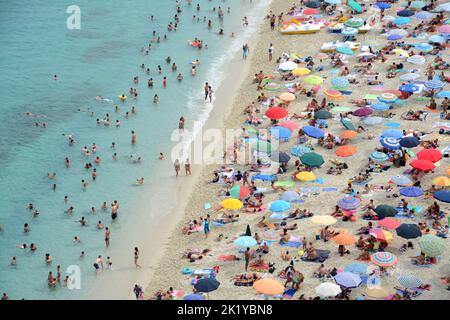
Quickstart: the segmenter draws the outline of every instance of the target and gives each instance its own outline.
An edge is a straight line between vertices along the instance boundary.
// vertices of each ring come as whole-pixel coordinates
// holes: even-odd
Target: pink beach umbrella
[[[280,126],[285,128],[291,131],[293,131],[301,126],[300,125],[300,124],[294,121],[290,120],[286,120],[279,124]]]
[[[443,25],[439,27],[438,31],[442,34],[450,34],[450,25]]]

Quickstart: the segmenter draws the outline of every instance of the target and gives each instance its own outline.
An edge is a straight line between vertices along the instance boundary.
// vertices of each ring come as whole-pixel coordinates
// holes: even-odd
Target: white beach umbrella
[[[295,63],[291,61],[287,61],[282,63],[279,65],[279,70],[286,71],[291,71],[298,67],[299,66]]]
[[[413,55],[407,59],[407,62],[418,65],[423,65],[426,61],[425,57],[418,55]]]
[[[334,283],[329,282],[326,282],[322,283],[315,288],[315,291],[319,296],[324,297],[334,297],[338,294],[342,292],[340,286]]]

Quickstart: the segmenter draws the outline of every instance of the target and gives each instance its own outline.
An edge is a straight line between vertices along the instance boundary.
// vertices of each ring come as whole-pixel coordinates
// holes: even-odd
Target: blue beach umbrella
[[[337,47],[336,50],[337,52],[347,55],[352,55],[354,54],[353,50],[346,46],[339,46],[341,47]]]
[[[205,300],[205,297],[203,295],[197,294],[189,294],[191,295],[187,295],[182,299],[184,300],[188,300],[192,301],[197,300]]]
[[[437,43],[442,44],[446,42],[446,39],[443,37],[439,35],[433,35],[429,37],[428,40],[433,43]]]
[[[301,156],[306,153],[310,152],[313,150],[309,147],[300,145],[300,146],[293,147],[290,151],[292,155],[300,157]]]
[[[435,198],[440,201],[448,203],[450,203],[450,190],[439,190],[434,193],[434,198]]]
[[[349,272],[357,274],[363,274],[367,272],[368,268],[368,264],[362,263],[352,263],[345,266],[344,270],[345,272]]]
[[[403,132],[399,130],[394,129],[390,129],[382,132],[381,137],[389,137],[393,138],[397,140],[401,139],[403,136]]]
[[[383,162],[388,160],[389,159],[388,155],[382,152],[375,151],[371,153],[370,156],[371,159],[377,162]]]
[[[439,89],[445,86],[445,83],[439,80],[430,80],[424,83],[426,88],[434,90]]]
[[[372,104],[370,105],[373,110],[380,111],[384,111],[388,109],[389,109],[390,106],[387,104],[383,102],[378,102],[374,104]]]
[[[342,272],[337,274],[334,278],[337,284],[341,286],[341,287],[350,288],[355,288],[359,286],[361,284],[362,280],[360,276],[356,274],[349,272]]]
[[[399,39],[403,38],[403,36],[399,34],[390,34],[389,36],[388,34],[387,40],[393,41],[397,40],[401,40]]]
[[[399,88],[399,90],[404,92],[413,93],[418,91],[421,89],[416,85],[412,84],[408,83],[408,84],[401,85]]]
[[[446,3],[441,4],[438,6],[438,10],[448,12],[450,11],[450,2],[448,2]]]
[[[400,148],[400,145],[397,139],[390,137],[384,137],[380,139],[380,141],[381,145],[386,148],[391,150],[395,150]]]
[[[270,205],[269,210],[273,212],[283,212],[288,210],[291,208],[291,204],[289,202],[282,200],[275,200],[277,201],[273,201]]]
[[[418,187],[410,186],[411,187],[406,187],[402,188],[399,190],[400,194],[406,197],[418,197],[424,194],[422,189]]]
[[[239,247],[252,247],[257,245],[257,241],[252,237],[248,236],[241,236],[234,241],[234,244]]]
[[[324,132],[319,128],[311,126],[304,126],[302,129],[305,134],[311,137],[319,139],[324,137]]]
[[[413,136],[409,137],[405,137],[400,140],[400,145],[405,148],[412,148],[417,146],[420,144],[420,140],[417,138]]]
[[[325,2],[333,5],[334,3],[334,5],[341,4],[341,0],[325,0]]]
[[[439,98],[450,98],[450,91],[442,91],[438,93],[437,96]]]
[[[290,190],[292,191],[286,191],[282,194],[281,199],[282,200],[288,202],[292,202],[300,200],[301,197],[300,196],[298,192],[294,191]]]
[[[319,8],[320,6],[320,2],[316,1],[309,1],[305,3],[305,6],[309,8]]]
[[[259,180],[264,181],[275,181],[277,180],[277,176],[276,175],[260,174],[256,174],[250,179],[253,181]]]
[[[383,120],[382,117],[374,116],[370,116],[372,117],[368,117],[363,120],[364,124],[369,125],[376,125],[382,123]]]
[[[361,202],[361,200],[355,197],[351,196],[347,196],[338,201],[338,206],[343,209],[346,210],[352,210],[356,209],[360,206]]]
[[[427,11],[420,11],[415,14],[415,18],[417,18],[419,20],[423,20],[428,21],[426,20],[431,20],[433,16],[433,14]]]
[[[412,184],[412,182],[410,178],[404,175],[398,175],[391,177],[391,180],[396,184],[400,186],[408,186]]]
[[[331,82],[334,87],[340,88],[344,88],[348,86],[349,84],[349,82],[347,78],[343,77],[336,77],[331,79]]]
[[[269,219],[272,220],[281,220],[285,219],[287,215],[283,213],[274,213],[270,215]]]
[[[414,12],[410,10],[406,9],[405,9],[398,11],[397,14],[399,17],[409,17],[415,14],[414,13]]]
[[[292,133],[289,129],[279,126],[275,126],[270,128],[270,134],[275,138],[281,140],[289,139],[291,137]]]
[[[382,10],[385,10],[391,8],[391,5],[389,3],[383,2],[378,2],[374,4],[374,6]]]
[[[429,52],[433,50],[433,46],[427,43],[420,43],[418,44],[414,44],[414,47],[421,51],[425,52]]]
[[[411,19],[407,17],[399,17],[395,19],[392,22],[393,24],[398,25],[405,25],[411,22]]]

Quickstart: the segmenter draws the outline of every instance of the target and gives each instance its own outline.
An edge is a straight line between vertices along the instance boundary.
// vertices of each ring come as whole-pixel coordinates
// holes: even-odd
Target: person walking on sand
[[[176,159],[174,163],[174,168],[176,173],[176,177],[178,177],[180,169],[180,163],[178,159]]]
[[[268,50],[269,61],[272,61],[274,48],[272,43],[271,42]]]
[[[139,264],[138,262],[139,258],[139,251],[138,247],[135,247],[134,250],[134,263],[137,269],[138,268],[142,268]]]
[[[208,214],[206,218],[204,220],[203,226],[203,230],[205,235],[205,239],[208,238],[209,232],[210,234],[209,225],[209,221],[210,215]]]
[[[131,144],[134,145],[136,144],[137,140],[137,136],[134,130],[132,130],[131,133],[132,135],[131,140]]]
[[[244,44],[242,49],[243,51],[243,59],[246,60],[248,56],[249,53],[249,49],[248,44]]]
[[[250,249],[248,246],[244,254],[245,262],[245,271],[247,272],[249,264],[251,259],[251,254]]]
[[[187,158],[185,162],[185,171],[186,175],[191,175],[191,165],[189,161],[189,158]]]

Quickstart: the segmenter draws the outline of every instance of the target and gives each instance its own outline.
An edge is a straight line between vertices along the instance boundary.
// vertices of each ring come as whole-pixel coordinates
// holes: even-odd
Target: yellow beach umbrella
[[[286,102],[294,101],[296,98],[294,94],[287,92],[283,93],[278,97],[282,100]]]
[[[315,224],[326,225],[332,225],[336,223],[337,221],[335,218],[329,215],[315,215],[311,218],[311,222]]]
[[[226,199],[221,202],[222,207],[228,210],[238,210],[242,208],[243,204],[240,200],[232,198],[228,198],[230,199]]]
[[[436,186],[445,187],[446,187],[450,186],[450,179],[444,176],[439,176],[441,177],[437,177],[432,180],[432,184]]]
[[[313,173],[308,171],[305,171],[298,173],[296,176],[297,179],[301,181],[312,181],[317,179],[316,175]]]
[[[399,48],[393,50],[393,52],[397,54],[405,57],[409,57],[409,53],[406,51],[402,49],[397,49]]]
[[[309,69],[301,67],[302,68],[297,68],[293,70],[292,69],[292,74],[295,76],[301,76],[310,74],[311,71]]]

